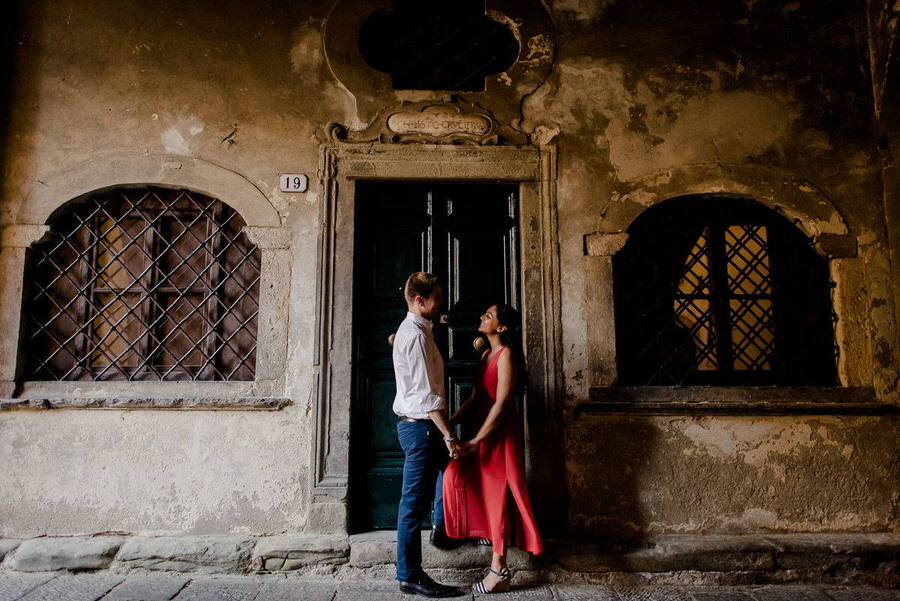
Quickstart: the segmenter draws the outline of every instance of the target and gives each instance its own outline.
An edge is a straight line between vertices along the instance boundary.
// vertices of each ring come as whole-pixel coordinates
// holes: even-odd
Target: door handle
[[[486,348],[487,342],[483,336],[477,336],[473,341],[473,346],[476,351],[482,351]]]
[[[392,347],[393,347],[395,338],[395,334],[390,334],[387,338],[388,344]]]
[[[445,313],[441,314],[439,319],[439,323],[443,325],[449,325],[450,321],[450,318],[449,314]]]

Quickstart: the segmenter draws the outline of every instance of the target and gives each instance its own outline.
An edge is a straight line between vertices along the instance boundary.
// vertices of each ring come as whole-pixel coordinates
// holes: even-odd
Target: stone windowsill
[[[579,404],[576,408],[576,413],[594,415],[623,414],[662,415],[881,415],[899,412],[897,405],[877,401],[872,388],[811,387],[649,387],[596,387],[590,389],[590,401]]]
[[[0,411],[13,410],[80,409],[116,409],[189,410],[251,410],[276,411],[292,404],[291,399],[276,397],[221,397],[217,398],[189,397],[146,398],[98,397],[69,397],[67,398],[0,398]]]

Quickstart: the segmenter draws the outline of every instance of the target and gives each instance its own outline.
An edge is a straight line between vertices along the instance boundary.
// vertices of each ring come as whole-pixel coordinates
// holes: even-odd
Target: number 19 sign
[[[305,192],[308,187],[308,177],[304,174],[281,174],[279,180],[281,192],[295,193],[298,192]]]

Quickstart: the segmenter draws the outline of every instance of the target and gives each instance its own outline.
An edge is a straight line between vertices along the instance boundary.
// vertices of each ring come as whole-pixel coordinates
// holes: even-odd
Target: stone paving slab
[[[48,573],[0,573],[0,601],[14,601],[20,598],[32,590],[54,578],[58,574]]]
[[[397,582],[382,582],[368,583],[346,583],[338,586],[334,601],[399,601],[424,599],[424,597],[403,595],[399,590]],[[461,596],[450,598],[457,601],[472,601],[472,593],[466,593]]]
[[[257,601],[331,601],[335,595],[337,585],[305,582],[298,579],[289,578],[271,581],[267,580],[261,589],[257,597]]]
[[[521,585],[513,584],[508,592],[492,594],[489,599],[519,600],[519,599],[531,601],[555,601],[552,590],[549,586],[541,585]],[[480,598],[480,595],[475,596]]]
[[[105,573],[103,574],[63,574],[38,587],[22,597],[20,601],[93,601],[100,598],[126,578],[122,575]]]
[[[189,581],[188,577],[181,575],[146,574],[130,576],[104,597],[103,601],[168,601],[181,591]]]
[[[751,594],[759,601],[831,601],[820,589],[813,587],[791,586],[766,586],[762,587],[750,589]]]
[[[900,591],[892,591],[867,587],[841,587],[839,588],[826,588],[825,591],[827,596],[834,601],[900,601]]]
[[[622,601],[692,601],[690,594],[686,590],[672,587],[630,587],[615,591]]]
[[[558,601],[621,601],[615,590],[609,587],[600,585],[556,585],[554,587]]]
[[[717,589],[698,589],[689,591],[692,601],[756,601],[749,592],[737,589],[726,588]]]
[[[173,599],[177,601],[254,601],[263,585],[262,579],[251,577],[225,576],[223,577],[196,577]]]
[[[390,580],[316,581],[293,575],[276,575],[216,576],[185,574],[133,573],[129,575],[102,572],[77,574],[0,572],[0,601],[116,601],[415,601],[421,597],[402,595],[396,582]],[[777,585],[728,587],[668,586],[550,585],[518,585],[509,592],[485,597],[474,595],[463,586],[463,595],[454,598],[463,601],[707,601],[900,601],[900,592],[865,586],[821,586]]]
[[[833,587],[820,589],[828,601],[900,601],[900,590],[894,591],[887,589],[881,589],[865,586],[858,586],[854,587]]]

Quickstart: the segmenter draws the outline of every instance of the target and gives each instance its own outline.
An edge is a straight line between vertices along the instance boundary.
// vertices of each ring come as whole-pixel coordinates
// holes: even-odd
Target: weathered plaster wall
[[[729,173],[749,172],[747,191],[773,189],[793,180],[822,192],[836,207],[859,242],[859,259],[835,261],[842,344],[841,378],[845,385],[873,386],[884,401],[896,401],[897,361],[890,276],[881,194],[882,184],[867,73],[865,5],[861,3],[699,2],[667,4],[640,2],[555,2],[554,7],[561,43],[551,80],[525,101],[526,126],[559,128],[559,172],[558,185],[565,382],[570,408],[584,401],[591,383],[615,381],[614,365],[601,375],[592,372],[584,313],[596,298],[582,236],[595,231],[622,232],[629,226],[621,217],[634,212],[617,204],[659,202],[659,189],[672,196],[696,192],[741,192],[740,185],[725,184]],[[566,424],[572,532],[632,534],[636,531],[843,530],[898,529],[896,420],[871,418],[627,418],[578,415]]]
[[[201,159],[237,173],[258,188],[278,210],[293,239],[292,264],[282,281],[291,288],[286,390],[296,405],[280,412],[100,411],[7,412],[0,415],[0,537],[99,532],[273,532],[342,528],[309,516],[316,242],[320,224],[315,176],[321,127],[332,120],[363,128],[356,100],[331,74],[321,51],[321,22],[331,2],[180,3],[62,2],[28,4],[15,50],[15,91],[9,111],[0,196],[0,225],[18,220],[42,186],[86,161],[141,153]],[[847,351],[841,373],[843,384],[874,387],[882,401],[896,401],[897,352],[884,217],[881,165],[873,127],[863,8],[852,2],[591,2],[560,0],[552,5],[558,31],[557,62],[547,83],[525,100],[522,130],[559,145],[558,196],[566,405],[570,409],[587,399],[590,382],[614,379],[614,373],[589,373],[584,314],[594,300],[584,254],[584,234],[627,229],[622,204],[655,202],[647,187],[670,194],[722,191],[724,183],[695,174],[749,172],[756,190],[779,189],[789,179],[827,195],[859,240],[859,258],[836,262]],[[572,532],[597,533],[776,530],[899,530],[897,420],[865,417],[653,418],[586,416],[569,411],[565,429]],[[293,197],[277,192],[277,174],[304,171],[314,180],[310,193]],[[3,299],[2,311],[17,310],[15,299]]]
[[[588,417],[570,431],[568,469],[573,500],[571,520],[573,533],[597,533],[632,536],[645,532],[688,533],[702,532],[827,531],[897,531],[899,465],[896,444],[899,432],[897,420],[872,417],[845,419],[833,417],[736,417],[680,418],[620,417]]]
[[[5,467],[0,482],[0,537],[113,531],[165,533],[283,532],[307,529],[308,506],[316,243],[318,216],[315,179],[318,157],[317,127],[332,119],[344,119],[341,96],[322,59],[319,27],[328,3],[229,3],[55,2],[23,5],[18,43],[14,45],[15,79],[3,154],[6,158],[0,188],[0,223],[15,222],[46,183],[56,181],[65,198],[67,173],[88,161],[98,163],[129,155],[168,155],[176,172],[179,159],[198,159],[236,173],[256,187],[276,206],[293,239],[291,268],[276,279],[292,289],[290,323],[274,324],[290,330],[285,388],[295,405],[279,412],[99,411],[6,412],[0,416],[0,456]],[[310,174],[312,192],[300,195],[280,195],[276,176],[284,171]],[[18,311],[18,299],[3,299],[2,311]],[[116,185],[115,173],[105,185]]]
[[[884,205],[891,247],[893,290],[895,298],[900,298],[900,204],[900,63],[896,56],[897,39],[900,35],[900,4],[887,0],[868,0],[868,14],[869,52],[872,75],[875,110],[883,168]],[[900,321],[900,303],[895,303],[897,318]]]
[[[279,413],[257,412],[205,412],[87,411],[13,412],[0,418],[0,453],[6,466],[0,500],[0,536],[13,537],[87,534],[108,531],[155,534],[202,533],[276,533],[301,530],[304,526],[305,442],[302,408],[293,407]]]

